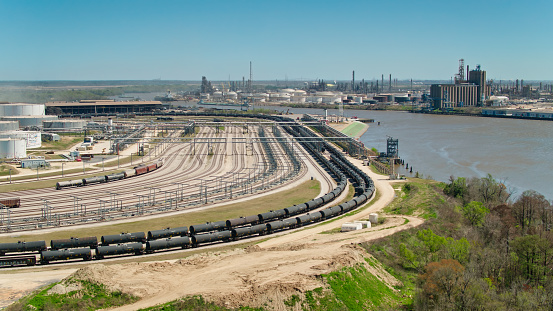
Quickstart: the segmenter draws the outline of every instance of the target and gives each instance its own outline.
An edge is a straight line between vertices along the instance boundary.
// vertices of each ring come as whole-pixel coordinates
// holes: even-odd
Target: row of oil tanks
[[[334,217],[352,210],[362,204],[374,194],[374,185],[368,176],[349,162],[337,151],[333,147],[326,145],[326,149],[333,154],[332,162],[311,146],[309,150],[315,154],[322,165],[328,169],[337,181],[337,187],[327,194],[307,202],[282,209],[245,217],[184,227],[162,229],[150,231],[146,234],[142,232],[103,236],[99,244],[96,237],[75,238],[60,240],[52,240],[48,249],[45,241],[9,243],[0,244],[0,255],[4,255],[9,252],[18,254],[14,256],[0,257],[0,266],[25,265],[36,265],[36,256],[20,256],[25,252],[40,252],[39,263],[46,264],[52,261],[62,261],[80,258],[85,260],[100,259],[110,256],[129,254],[137,255],[178,248],[196,247],[203,244],[235,240],[249,236],[270,234],[277,231],[295,228]],[[318,211],[314,210],[328,203],[341,194],[347,185],[346,174],[350,176],[356,185],[356,192],[361,194],[344,203]]]
[[[59,190],[63,188],[74,187],[78,187],[85,186],[93,184],[104,183],[124,179],[144,174],[155,170],[159,168],[163,165],[163,160],[158,160],[157,162],[147,165],[143,165],[137,166],[132,169],[125,170],[123,172],[100,176],[96,176],[79,179],[75,180],[61,181],[56,183],[56,189]]]

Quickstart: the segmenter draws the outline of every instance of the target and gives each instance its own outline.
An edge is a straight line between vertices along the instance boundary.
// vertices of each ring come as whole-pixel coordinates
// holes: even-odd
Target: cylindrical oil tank
[[[234,238],[238,237],[247,236],[252,234],[252,228],[250,227],[242,227],[240,228],[236,228],[232,230],[231,229],[232,237]]]
[[[250,216],[242,217],[234,219],[227,220],[226,223],[227,227],[230,228],[238,226],[240,226],[248,224],[255,224],[259,221],[259,217],[256,215],[252,215]]]
[[[232,239],[232,235],[231,231],[227,230],[225,231],[221,231],[208,234],[203,234],[193,235],[192,238],[192,244],[196,245],[209,242],[218,241],[223,241]]]
[[[0,138],[0,158],[26,158],[26,141],[22,139],[16,139]]]
[[[105,256],[114,255],[134,253],[138,255],[143,253],[144,247],[143,243],[130,243],[132,244],[127,244],[107,246],[99,246],[96,251],[96,258],[101,259],[105,257]]]
[[[309,214],[304,215],[298,216],[296,218],[297,223],[301,226],[301,225],[305,225],[311,222],[311,218]]]
[[[45,104],[38,104],[16,103],[11,104],[4,104],[0,105],[0,116],[34,116],[45,115]]]
[[[6,253],[21,252],[30,252],[46,250],[47,249],[45,241],[31,241],[29,242],[19,241],[15,243],[0,243],[0,255],[5,255]]]
[[[66,119],[59,119],[57,120],[47,120],[43,121],[43,128],[46,129],[54,129],[62,131],[67,130],[78,130],[82,129],[87,125],[88,121],[79,119],[80,120]]]
[[[0,132],[14,131],[19,129],[19,122],[17,121],[0,121]]]
[[[22,128],[29,126],[31,126],[42,127],[43,123],[43,121],[53,120],[57,120],[58,116],[48,115],[34,115],[30,116],[7,116],[1,117],[2,120],[7,121],[18,121],[19,123],[19,127]]]
[[[288,216],[293,216],[302,213],[306,210],[305,204],[300,204],[302,205],[295,205],[284,209],[287,213]]]
[[[88,247],[95,248],[98,246],[97,237],[93,236],[94,237],[85,237],[77,238],[73,237],[69,239],[65,239],[51,240],[51,249],[58,249],[73,248]]]
[[[122,172],[120,173],[116,173],[108,175],[105,175],[105,180],[107,181],[111,181],[123,179],[125,178],[125,174]]]
[[[330,207],[319,212],[322,213],[322,214],[324,218],[329,218],[333,217],[337,215],[341,212],[341,208],[338,206],[334,206],[336,207]]]
[[[178,247],[185,248],[189,247],[191,243],[191,239],[188,237],[171,237],[173,238],[158,240],[148,241],[146,244],[146,250],[149,254],[150,253],[156,250],[166,249]]]
[[[128,169],[123,172],[125,176],[125,178],[128,178],[136,175],[136,173],[135,169]]]
[[[214,229],[213,223],[209,223],[208,221],[208,223],[190,226],[189,231],[190,229],[190,234],[195,234],[205,232],[213,231]]]
[[[219,230],[227,228],[226,221],[225,219],[225,221],[221,221],[215,222],[212,223],[213,229],[214,230]]]
[[[286,227],[286,225],[282,220],[278,220],[278,221],[269,222],[267,225],[269,231],[273,231],[282,229]]]
[[[19,130],[15,131],[0,132],[0,138],[22,139],[26,141],[26,148],[29,149],[36,148],[40,148],[41,146],[41,133],[37,131],[17,131]]]
[[[286,211],[284,209],[281,209],[273,211],[274,215],[279,219],[284,218],[286,215]]]
[[[189,229],[188,227],[179,227],[175,228],[167,228],[165,229],[148,231],[148,240],[153,240],[171,237],[180,236],[184,236],[188,235]]]
[[[41,252],[41,261],[44,265],[51,261],[62,260],[67,260],[77,258],[83,258],[84,260],[88,260],[92,259],[92,254],[90,248],[78,248],[74,249],[46,251]]]
[[[136,232],[132,233],[122,233],[118,235],[106,235],[101,237],[101,241],[103,246],[111,244],[116,244],[134,242],[145,242],[146,240],[146,236],[144,232]]]
[[[105,176],[96,176],[92,177],[84,178],[83,181],[84,185],[96,184],[97,183],[102,183],[106,181],[105,178]]]

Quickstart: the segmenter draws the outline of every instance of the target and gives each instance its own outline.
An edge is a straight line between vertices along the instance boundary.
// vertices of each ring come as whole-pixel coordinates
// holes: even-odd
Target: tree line
[[[515,199],[503,183],[489,175],[484,178],[451,178],[441,190],[445,200],[436,211],[436,218],[428,220],[422,228],[400,233],[364,246],[403,280],[411,279],[415,284],[413,304],[406,307],[418,310],[525,310],[553,310],[553,234],[551,230],[553,223],[552,204],[541,194],[532,190],[525,191]]]

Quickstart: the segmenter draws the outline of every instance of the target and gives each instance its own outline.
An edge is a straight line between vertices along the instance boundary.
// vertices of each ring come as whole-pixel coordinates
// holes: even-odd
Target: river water
[[[461,177],[484,177],[490,174],[497,180],[503,181],[516,197],[526,190],[531,189],[543,194],[549,200],[553,199],[553,184],[549,179],[553,171],[553,121],[545,121],[475,117],[431,115],[388,111],[345,110],[344,114],[349,117],[354,116],[375,120],[359,140],[370,148],[374,147],[381,152],[386,152],[386,140],[388,135],[398,140],[399,156],[414,169],[412,174],[402,168],[399,172],[408,176],[418,172],[424,177],[446,182],[450,176]],[[325,114],[322,109],[291,108],[268,106],[263,108],[298,113]],[[329,110],[329,114],[337,114],[338,110]]]

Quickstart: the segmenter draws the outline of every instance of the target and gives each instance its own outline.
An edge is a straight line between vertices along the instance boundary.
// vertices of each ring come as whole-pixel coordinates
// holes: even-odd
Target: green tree
[[[475,201],[471,201],[462,208],[463,216],[474,226],[481,226],[486,216],[490,211],[486,208],[482,202]]]
[[[450,196],[457,198],[463,199],[467,193],[468,192],[468,188],[466,180],[467,179],[463,177],[459,177],[455,180],[454,176],[450,176],[450,183],[446,185],[444,189],[444,193]]]

